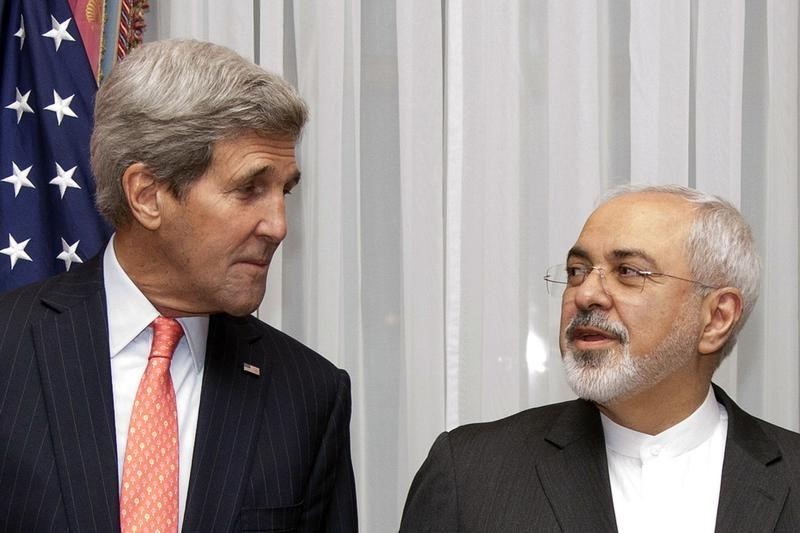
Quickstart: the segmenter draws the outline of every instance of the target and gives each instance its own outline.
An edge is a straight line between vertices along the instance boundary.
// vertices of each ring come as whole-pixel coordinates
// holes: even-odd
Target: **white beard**
[[[670,332],[650,354],[634,355],[630,354],[630,342],[627,330],[621,323],[609,321],[603,313],[595,311],[574,317],[567,329],[567,340],[563,361],[569,385],[579,397],[602,404],[625,398],[653,386],[677,369],[685,365],[693,358],[696,351],[697,335],[693,333],[696,326],[691,320],[688,306],[684,305]],[[618,347],[606,350],[576,350],[569,338],[570,329],[576,321],[602,329],[617,336],[620,343]]]

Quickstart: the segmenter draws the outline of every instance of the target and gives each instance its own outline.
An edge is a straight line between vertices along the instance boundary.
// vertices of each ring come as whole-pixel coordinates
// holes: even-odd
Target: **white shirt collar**
[[[156,309],[132,281],[119,264],[114,249],[114,238],[113,234],[103,256],[103,267],[109,329],[109,337],[110,357],[113,358],[151,323],[160,314]],[[205,355],[205,342],[207,337],[209,320],[208,316],[177,318],[184,330],[195,371],[199,372],[203,367]]]
[[[656,435],[650,435],[632,430],[616,423],[601,413],[601,417],[604,433],[607,448],[622,455],[635,458],[642,458],[646,456],[646,450],[651,450],[657,447],[660,451],[660,456],[675,457],[693,449],[710,438],[721,418],[727,419],[727,414],[722,406],[718,403],[711,387],[703,403],[688,417],[679,423]]]

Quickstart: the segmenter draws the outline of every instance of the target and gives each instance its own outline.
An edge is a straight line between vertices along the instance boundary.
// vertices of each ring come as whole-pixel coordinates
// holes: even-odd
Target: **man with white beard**
[[[623,188],[611,192],[589,218],[564,264],[547,270],[548,290],[562,293],[560,345],[569,385],[581,399],[532,409],[495,422],[468,425],[441,434],[411,485],[400,530],[404,532],[433,531],[718,532],[800,532],[800,436],[744,413],[711,379],[722,359],[729,354],[758,296],[759,262],[750,229],[737,209],[722,199],[680,186]]]

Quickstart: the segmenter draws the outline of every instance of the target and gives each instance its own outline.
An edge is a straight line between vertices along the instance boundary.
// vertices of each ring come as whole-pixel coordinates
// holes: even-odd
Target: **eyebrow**
[[[653,257],[643,250],[639,249],[617,249],[612,252],[612,256],[616,259],[624,259],[637,258],[642,259],[647,262],[652,266],[656,266],[658,263]]]
[[[272,164],[267,164],[262,166],[253,168],[248,172],[240,177],[237,181],[245,181],[256,178],[257,176],[262,175],[269,177],[275,173],[275,168]],[[301,179],[301,173],[298,169],[287,181],[287,185],[293,188],[298,185]]]
[[[657,266],[657,262],[652,256],[642,249],[626,248],[621,249],[616,249],[611,252],[612,257],[617,260],[636,258],[642,259],[647,262],[653,267]],[[571,248],[567,254],[567,258],[580,258],[592,262],[589,252],[577,245]]]
[[[575,245],[569,250],[567,255],[567,259],[575,257],[579,258],[584,259],[591,262],[591,260],[588,252],[579,246]]]

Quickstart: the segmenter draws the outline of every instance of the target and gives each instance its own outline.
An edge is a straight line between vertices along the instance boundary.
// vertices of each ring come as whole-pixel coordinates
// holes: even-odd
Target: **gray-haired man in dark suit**
[[[357,527],[354,483],[349,444],[350,392],[348,376],[307,347],[251,316],[264,296],[267,272],[273,253],[286,235],[285,197],[300,180],[294,149],[307,118],[306,106],[287,82],[221,46],[193,41],[168,41],[146,44],[118,63],[97,93],[90,159],[97,182],[97,206],[116,231],[102,255],[57,277],[0,296],[0,531],[120,531],[121,516],[144,517],[138,531],[355,531]],[[174,389],[177,437],[165,440],[171,449],[143,444],[134,448],[153,454],[171,454],[163,474],[154,475],[125,448],[134,435],[131,413],[141,405],[158,404],[143,420],[164,416],[163,432],[168,428],[165,404],[141,401],[138,387],[148,362],[153,333],[150,323],[176,322],[181,326],[180,339],[168,369]],[[141,498],[124,496],[138,487],[138,478],[158,479],[166,497],[155,502],[158,509],[140,511]],[[157,515],[165,520],[166,528],[147,522]]]
[[[680,186],[629,188],[612,192],[590,217],[563,264],[547,271],[549,289],[562,295],[560,346],[569,384],[581,399],[529,410],[498,421],[464,426],[439,436],[412,484],[400,528],[402,532],[522,532],[747,532],[800,531],[800,436],[746,414],[710,379],[731,348],[757,298],[759,262],[749,227],[735,208],[723,200]]]

